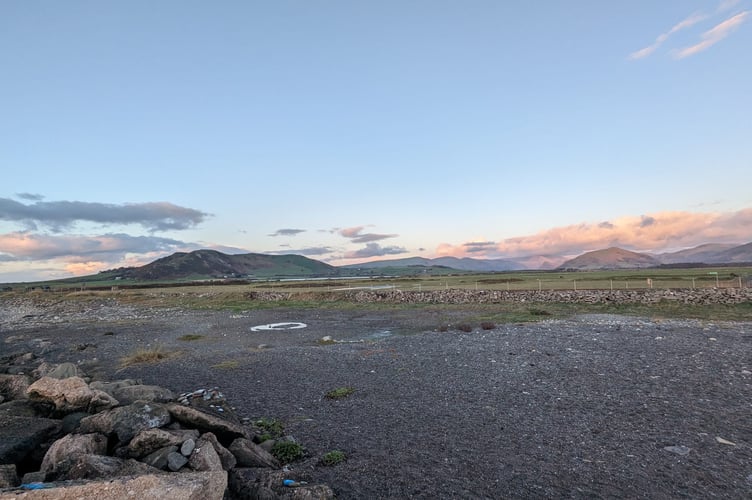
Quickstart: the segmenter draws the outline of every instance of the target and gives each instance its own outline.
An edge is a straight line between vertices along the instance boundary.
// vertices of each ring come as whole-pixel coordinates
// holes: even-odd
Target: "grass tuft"
[[[325,398],[334,400],[343,399],[349,396],[355,392],[355,389],[352,387],[340,387],[329,391],[325,394]]]
[[[472,332],[473,328],[471,324],[465,323],[461,323],[457,325],[457,329],[463,332],[467,333]]]
[[[326,466],[333,466],[338,464],[344,461],[346,457],[345,453],[339,450],[334,450],[324,454],[321,459],[321,463]]]
[[[275,443],[271,449],[270,453],[282,463],[286,464],[303,457],[303,448],[300,444],[290,441],[280,441]]]
[[[178,340],[185,341],[194,341],[203,338],[203,335],[197,334],[186,334],[179,337],[178,336]]]
[[[175,353],[166,352],[162,346],[155,346],[151,348],[140,348],[128,355],[121,358],[120,363],[121,367],[123,368],[137,364],[155,363],[166,359]]]
[[[212,368],[229,370],[230,369],[235,369],[239,367],[239,361],[235,360],[227,360],[214,365],[212,365]]]

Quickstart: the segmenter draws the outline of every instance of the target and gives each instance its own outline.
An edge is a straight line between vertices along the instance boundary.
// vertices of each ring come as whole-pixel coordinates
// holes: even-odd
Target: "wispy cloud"
[[[490,258],[504,257],[510,258],[534,255],[573,256],[589,251],[615,246],[638,251],[663,251],[691,247],[710,242],[735,243],[746,243],[752,239],[752,207],[735,212],[720,213],[664,212],[646,215],[624,217],[604,223],[584,223],[554,228],[531,235],[505,239],[494,246],[485,248],[484,256]],[[444,243],[437,248],[436,254],[461,257],[471,255],[478,257],[478,252],[469,251],[475,247],[472,242],[458,245]]]
[[[750,11],[744,11],[727,19],[701,35],[702,41],[694,45],[676,51],[672,54],[675,59],[682,59],[694,55],[707,49],[724,39],[746,21]]]
[[[192,228],[204,221],[209,214],[193,209],[165,202],[134,203],[121,205],[78,201],[54,201],[50,202],[38,201],[30,204],[26,204],[7,198],[0,198],[0,220],[16,222],[28,229],[37,229],[41,226],[49,229],[54,232],[59,232],[74,225],[78,222],[90,222],[104,224],[126,225],[131,224],[139,225],[150,231],[180,230]]]
[[[495,250],[496,246],[496,243],[492,241],[476,241],[464,243],[463,245],[468,253],[483,253]]]
[[[283,228],[284,229],[279,229],[273,233],[267,235],[273,237],[282,236],[295,236],[306,231],[305,229],[301,229]]]
[[[738,3],[739,5],[740,0],[722,0],[719,5],[717,9],[718,12],[724,12],[729,10],[736,6]]]
[[[682,30],[690,27],[708,18],[708,16],[701,13],[694,13],[689,16],[675,25],[668,31],[659,35],[654,42],[650,45],[634,52],[629,55],[627,59],[636,60],[644,58],[650,55],[664,43],[672,35]]]
[[[354,251],[346,252],[343,257],[345,259],[360,259],[380,256],[401,254],[408,252],[405,248],[394,246],[381,247],[378,243],[368,243],[365,247]]]
[[[294,254],[308,256],[319,256],[328,254],[332,253],[336,250],[327,246],[318,246],[316,247],[292,248],[282,251],[278,251],[266,252],[268,253],[277,255],[282,254]]]
[[[392,234],[362,233],[366,226],[354,226],[356,227],[345,228],[338,231],[341,236],[349,239],[353,243],[367,243],[395,237],[399,235]]]
[[[16,197],[26,200],[31,201],[40,201],[44,199],[44,196],[39,194],[31,193],[16,193]]]

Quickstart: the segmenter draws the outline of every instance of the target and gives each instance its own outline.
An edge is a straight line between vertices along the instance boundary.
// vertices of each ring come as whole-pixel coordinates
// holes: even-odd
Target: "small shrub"
[[[338,450],[334,450],[324,454],[321,459],[321,463],[326,466],[333,466],[338,464],[342,462],[347,458],[344,452]]]
[[[543,309],[537,308],[529,308],[528,310],[529,314],[533,315],[534,316],[549,316],[552,314],[548,311]]]
[[[300,444],[290,441],[279,441],[272,446],[270,453],[282,463],[286,464],[303,457],[303,448]]]
[[[470,324],[465,323],[461,323],[457,325],[457,329],[463,332],[467,333],[472,332],[473,328]]]
[[[442,324],[436,329],[440,332],[447,332],[449,329],[449,325],[447,324]]]
[[[284,431],[284,426],[281,420],[269,418],[261,418],[254,421],[254,426],[262,431],[262,437],[266,437],[260,442],[270,439],[274,439],[282,436]]]
[[[135,364],[154,363],[168,358],[171,355],[160,346],[155,346],[151,348],[140,348],[128,355],[121,358],[121,367],[127,367]]]
[[[495,323],[489,321],[485,321],[481,323],[481,328],[484,330],[492,330],[497,327],[496,326]]]
[[[342,399],[347,397],[355,392],[355,389],[352,387],[341,387],[331,390],[324,395],[328,399],[334,399],[332,400]]]
[[[203,338],[203,335],[197,334],[188,334],[184,335],[180,336],[182,337],[178,337],[178,340],[185,341],[194,341]]]

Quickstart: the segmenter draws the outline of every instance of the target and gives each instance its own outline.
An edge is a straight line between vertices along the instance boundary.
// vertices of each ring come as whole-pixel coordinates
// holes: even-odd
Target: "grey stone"
[[[188,463],[188,459],[182,454],[176,451],[171,453],[167,457],[167,465],[169,470],[176,472]]]
[[[154,452],[141,459],[140,461],[155,468],[163,470],[167,468],[168,462],[168,456],[172,453],[177,452],[178,448],[177,446],[168,446]]]
[[[24,484],[40,482],[45,482],[47,478],[45,473],[41,471],[35,471],[33,472],[29,472],[23,475],[21,479],[21,483]]]
[[[0,374],[0,395],[8,400],[26,399],[27,397],[26,391],[33,381],[28,375],[20,375]]]
[[[130,405],[118,408],[115,416],[113,428],[118,438],[121,443],[127,443],[140,431],[152,428],[158,428],[170,423],[170,412],[162,405],[158,403],[152,403],[138,402]]]
[[[139,385],[141,383],[139,381],[132,379],[122,379],[122,380],[106,382],[108,381],[94,381],[89,384],[90,388],[94,390],[101,390],[108,393],[112,395],[114,390],[124,387],[135,385]]]
[[[0,489],[5,488],[10,488],[20,485],[15,464],[2,464],[0,467]]]
[[[181,446],[180,451],[184,456],[189,457],[193,451],[196,445],[196,442],[192,439],[189,438],[183,442]]]
[[[133,459],[123,459],[115,457],[100,455],[78,455],[73,461],[63,479],[70,480],[110,478],[118,477],[160,473],[159,470],[146,464]]]
[[[65,416],[62,420],[63,429],[63,433],[69,434],[79,427],[81,420],[89,416],[89,414],[84,412],[75,412]]]
[[[46,442],[59,436],[61,428],[61,421],[39,418],[4,416],[0,415],[0,428],[3,436],[0,440],[0,463],[19,463]]]
[[[109,393],[122,404],[130,404],[139,401],[168,402],[174,399],[173,393],[168,389],[152,385],[129,385],[116,388]]]
[[[60,473],[59,468],[64,467],[65,463],[71,461],[78,455],[86,455],[90,454],[101,455],[105,455],[107,451],[107,438],[102,434],[92,433],[94,434],[69,434],[54,442],[45,455],[41,465],[40,470],[53,477]]]
[[[49,416],[49,407],[47,406],[35,404],[25,399],[20,400],[13,400],[0,404],[0,416],[29,417],[44,417]],[[42,411],[45,407],[48,411]]]
[[[128,456],[137,458],[150,454],[159,449],[169,446],[178,446],[182,444],[184,440],[182,437],[164,429],[153,428],[141,431],[132,438],[127,447]]]
[[[166,406],[173,418],[188,427],[197,428],[205,432],[208,431],[214,433],[221,442],[230,442],[234,439],[239,437],[250,438],[249,430],[236,423],[230,422],[220,417],[203,412],[194,408],[174,403],[169,403]]]
[[[188,464],[191,469],[198,471],[218,470],[219,471],[224,470],[222,462],[219,456],[211,442],[208,439],[200,438],[197,443],[190,456]]]
[[[243,438],[238,438],[233,441],[228,449],[235,456],[238,464],[244,467],[265,467],[277,469],[281,466],[276,458],[259,446],[247,439]]]
[[[50,371],[46,376],[57,379],[63,379],[73,377],[80,377],[81,375],[77,367],[73,363],[67,362],[58,365]]]
[[[1,498],[40,500],[82,499],[113,500],[121,500],[125,498],[148,499],[154,499],[165,498],[167,491],[170,498],[185,500],[222,500],[227,484],[227,474],[223,472],[208,471],[210,472],[193,472],[177,474],[152,474],[133,477],[126,477],[110,480],[89,481],[84,483],[58,484],[54,488],[20,492],[13,492],[11,498],[2,494]]]
[[[679,446],[668,446],[664,447],[664,450],[677,454],[681,456],[685,456],[689,454],[691,450],[691,449],[685,446],[681,445]]]
[[[202,435],[200,439],[208,441],[211,444],[221,460],[222,467],[225,471],[229,471],[236,467],[237,464],[237,460],[231,452],[221,444],[213,433],[207,432]]]

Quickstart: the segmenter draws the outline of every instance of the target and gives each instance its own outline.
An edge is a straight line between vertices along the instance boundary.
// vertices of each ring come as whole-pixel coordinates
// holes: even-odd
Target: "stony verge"
[[[335,496],[327,485],[308,485],[305,478],[283,465],[268,451],[274,443],[260,442],[258,430],[238,419],[219,391],[202,389],[176,397],[167,389],[129,379],[109,382],[89,380],[72,362],[52,366],[28,352],[0,359],[0,499],[33,498],[38,499],[81,498],[117,499],[126,497],[200,499],[244,498],[287,499],[329,499]]]

